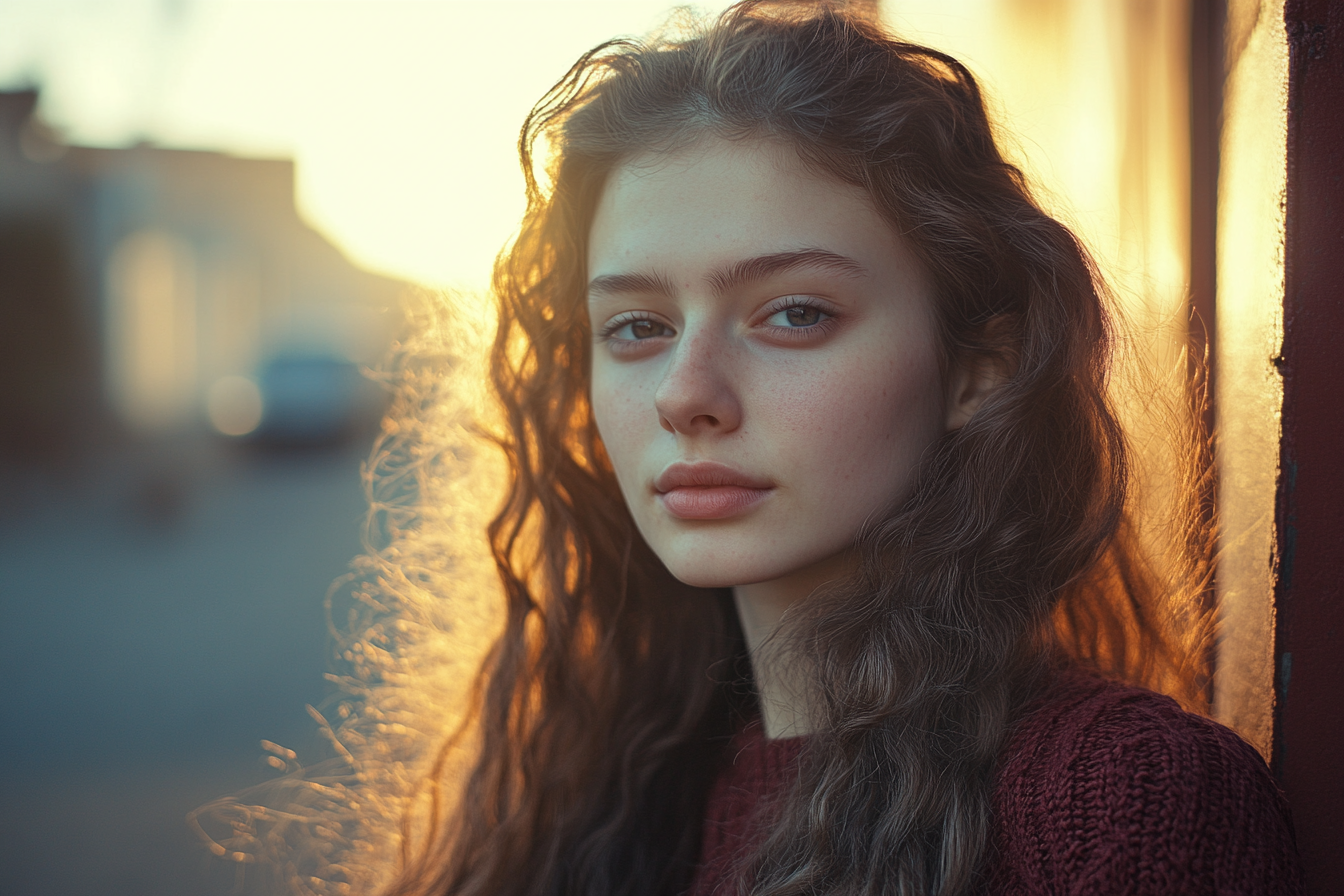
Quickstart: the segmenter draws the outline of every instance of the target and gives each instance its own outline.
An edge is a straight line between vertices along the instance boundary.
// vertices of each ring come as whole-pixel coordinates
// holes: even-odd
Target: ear
[[[950,432],[959,429],[969,421],[990,394],[1009,378],[1006,365],[999,359],[983,356],[958,363],[953,371],[949,384],[946,424],[946,430]]]
[[[981,351],[967,352],[954,365],[948,382],[946,431],[950,432],[962,428],[979,409],[987,397],[1012,377],[1016,369],[1017,361],[1012,332],[1014,323],[1009,315],[998,315],[985,324],[980,333]]]

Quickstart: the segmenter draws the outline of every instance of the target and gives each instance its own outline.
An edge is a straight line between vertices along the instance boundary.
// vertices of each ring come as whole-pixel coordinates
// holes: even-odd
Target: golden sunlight
[[[1229,7],[1229,71],[1226,88],[1218,213],[1218,398],[1220,406],[1236,410],[1221,417],[1219,504],[1222,528],[1220,548],[1219,591],[1224,636],[1220,644],[1220,677],[1215,699],[1215,713],[1268,757],[1273,734],[1275,532],[1274,521],[1284,380],[1274,364],[1283,343],[1284,264],[1288,66],[1287,47],[1281,37],[1282,5],[1236,2]]]
[[[457,753],[433,751],[463,717],[475,668],[499,621],[498,583],[484,530],[498,502],[504,464],[478,425],[491,425],[483,351],[492,335],[484,298],[493,259],[514,233],[524,207],[515,143],[525,113],[582,52],[615,35],[640,35],[666,20],[668,0],[578,2],[282,3],[121,4],[83,7],[80,17],[27,1],[0,13],[0,60],[17,29],[47,47],[40,114],[72,144],[123,145],[142,139],[165,145],[296,160],[294,191],[303,216],[362,268],[450,293],[410,309],[413,334],[389,380],[401,388],[363,475],[370,508],[361,558],[327,596],[331,630],[349,671],[328,676],[338,693],[314,717],[335,759],[304,768],[292,750],[264,741],[271,766],[288,774],[263,790],[220,801],[192,815],[198,833],[214,853],[251,865],[302,839],[290,886],[309,893],[372,892],[392,867],[404,811],[429,764],[457,762]],[[899,35],[960,57],[980,80],[1010,151],[1047,208],[1078,231],[1114,288],[1127,326],[1120,336],[1125,378],[1155,405],[1186,411],[1189,262],[1188,4],[1053,0],[887,0],[882,17]],[[166,233],[146,228],[122,239],[108,268],[107,389],[122,417],[143,433],[165,432],[203,400],[204,415],[219,434],[240,438],[263,425],[263,392],[251,369],[262,326],[261,263],[213,273],[207,257]],[[1142,407],[1123,409],[1141,436],[1151,517],[1160,519],[1167,446]],[[1250,171],[1259,193],[1224,197],[1224,216],[1273,221],[1274,174],[1233,153],[1228,171]],[[317,288],[267,312],[293,329],[336,328],[338,298]],[[1255,87],[1248,82],[1235,99],[1243,150],[1257,138]],[[381,331],[347,308],[337,345]],[[1221,282],[1269,283],[1276,271],[1220,270]],[[235,318],[212,317],[206,294],[231,297]],[[1238,231],[1228,229],[1219,256],[1236,262]],[[410,569],[404,558],[432,558]]]

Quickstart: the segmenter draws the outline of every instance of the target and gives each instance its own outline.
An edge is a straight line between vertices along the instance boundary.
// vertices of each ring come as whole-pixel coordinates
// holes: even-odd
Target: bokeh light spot
[[[245,376],[226,376],[215,382],[210,389],[207,400],[207,411],[210,422],[219,433],[229,436],[241,436],[253,432],[261,423],[263,411],[263,403],[260,390],[256,382]]]

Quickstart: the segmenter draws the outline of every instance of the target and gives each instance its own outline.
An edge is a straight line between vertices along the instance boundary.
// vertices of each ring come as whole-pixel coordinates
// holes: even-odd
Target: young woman
[[[1198,710],[1204,687],[1197,564],[1156,564],[1131,524],[1126,441],[1107,397],[1110,328],[1101,280],[1075,236],[1041,211],[995,145],[975,80],[947,55],[894,40],[867,21],[832,5],[745,3],[691,37],[608,43],[587,54],[530,115],[521,145],[531,201],[520,234],[495,271],[500,313],[492,376],[504,413],[511,488],[489,534],[507,602],[505,625],[481,672],[472,725],[454,742],[475,757],[457,798],[408,849],[392,894],[650,894],[1292,893],[1301,887],[1286,809],[1260,758],[1228,730],[1143,687],[1163,690]],[[1200,558],[1196,529],[1171,555]],[[541,146],[549,150],[545,178],[531,177]]]

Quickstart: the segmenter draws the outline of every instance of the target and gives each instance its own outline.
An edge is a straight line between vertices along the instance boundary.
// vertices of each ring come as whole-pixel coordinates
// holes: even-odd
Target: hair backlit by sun
[[[497,507],[505,468],[488,435],[494,415],[486,390],[485,349],[493,335],[489,321],[462,296],[423,294],[413,300],[409,333],[381,374],[397,396],[362,474],[370,506],[363,533],[364,552],[327,593],[328,618],[339,661],[328,677],[334,692],[322,706],[308,708],[329,747],[329,758],[310,765],[287,747],[263,741],[268,763],[284,775],[276,780],[195,810],[189,821],[212,853],[278,878],[275,883],[295,893],[332,894],[372,892],[395,868],[407,806],[420,806],[420,822],[427,825],[452,794],[416,790],[424,780],[453,780],[453,775],[426,775],[432,765],[450,769],[458,756],[450,749],[437,756],[431,749],[461,725],[479,663],[496,630],[499,585],[484,532]]]

